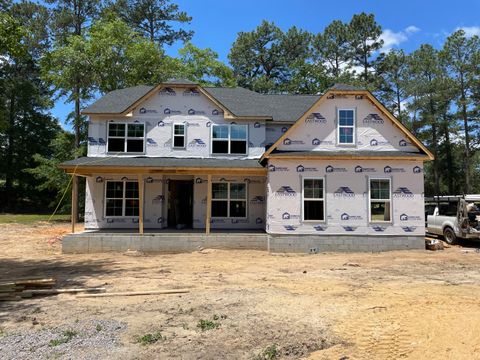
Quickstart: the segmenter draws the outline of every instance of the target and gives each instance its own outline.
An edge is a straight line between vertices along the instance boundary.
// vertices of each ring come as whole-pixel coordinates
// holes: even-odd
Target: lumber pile
[[[77,293],[81,292],[92,293],[104,292],[106,288],[77,288],[57,289],[53,288],[56,284],[56,278],[22,278],[20,279],[13,279],[0,281],[0,301],[13,301],[40,295],[52,295],[64,293]]]

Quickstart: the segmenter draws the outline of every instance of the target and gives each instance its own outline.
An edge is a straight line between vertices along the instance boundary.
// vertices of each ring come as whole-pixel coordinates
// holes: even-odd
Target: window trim
[[[301,218],[302,222],[307,223],[326,223],[326,194],[325,177],[323,176],[307,176],[303,177],[302,175],[301,180],[301,187],[302,191],[301,198]],[[306,220],[305,217],[304,202],[305,198],[304,193],[304,180],[322,180],[323,190],[323,192],[322,199],[317,199],[309,198],[306,200],[317,201],[323,201],[323,209],[324,219],[322,220]]]
[[[187,126],[185,123],[181,122],[176,122],[172,123],[172,149],[185,149],[187,145]],[[182,147],[173,145],[175,144],[175,137],[180,137],[180,135],[175,135],[175,126],[177,125],[182,125],[184,129],[184,132],[183,136],[184,140],[184,146]]]
[[[212,191],[211,202],[218,201],[223,201],[227,202],[227,217],[214,216],[212,215],[213,205],[210,210],[210,215],[211,219],[248,219],[249,214],[248,213],[249,208],[248,205],[248,183],[244,181],[212,181],[212,185],[211,190]],[[245,199],[233,199],[233,201],[241,201],[245,201],[245,217],[230,217],[230,201],[232,201],[230,197],[230,184],[245,184]],[[213,199],[213,184],[224,184],[228,184],[227,191],[227,199]]]
[[[369,224],[374,224],[378,223],[383,224],[393,224],[393,208],[392,204],[393,200],[392,187],[392,177],[368,177],[368,204],[367,208],[368,212],[368,220]],[[374,199],[373,202],[384,202],[389,201],[390,220],[384,221],[386,220],[371,220],[371,205],[372,201],[371,196],[371,180],[389,180],[389,193],[390,199]]]
[[[357,145],[356,136],[356,109],[354,108],[338,108],[337,111],[337,131],[336,129],[337,137],[337,145],[340,146],[355,146]],[[341,143],[340,140],[340,127],[345,128],[353,128],[353,130],[352,143]],[[352,111],[353,113],[353,126],[350,126],[340,125],[340,111]]]
[[[133,182],[138,184],[138,180],[120,180],[111,179],[109,180],[105,180],[104,191],[104,197],[103,195],[104,203],[104,217],[105,219],[114,218],[129,218],[138,219],[139,217],[140,216],[135,216],[125,215],[126,205],[126,183],[129,182]],[[107,183],[109,183],[110,182],[121,182],[123,183],[122,200],[122,215],[116,215],[118,216],[111,215],[107,215],[106,212],[107,208]],[[139,205],[139,209],[141,205],[140,203],[140,193],[138,199]],[[130,199],[136,199],[134,198],[127,198]],[[138,188],[140,192],[140,187],[138,187]],[[108,198],[109,199],[113,199],[115,198]],[[120,198],[116,198],[115,199],[119,199]]]
[[[215,156],[239,156],[248,155],[249,151],[249,124],[213,124],[209,127],[211,128],[210,133],[210,155]],[[231,139],[231,125],[236,126],[242,126],[246,128],[246,140],[245,138],[246,146],[246,153],[237,153],[231,154],[231,141],[241,141],[237,139]],[[228,138],[224,139],[220,139],[214,140],[213,135],[213,130],[215,126],[228,126]],[[213,153],[213,142],[218,140],[228,141],[228,153]]]
[[[133,155],[140,155],[146,153],[146,126],[145,122],[130,122],[112,121],[108,121],[107,124],[107,134],[106,139],[107,137],[106,146],[107,154],[112,154]],[[139,124],[143,125],[143,137],[141,138],[143,142],[143,152],[127,152],[127,139],[135,139],[139,140],[141,137],[128,137],[128,125],[134,125]],[[124,151],[120,152],[108,151],[110,138],[119,139],[124,139]],[[110,124],[120,124],[124,125],[125,129],[125,136],[114,136],[110,137],[109,134]]]

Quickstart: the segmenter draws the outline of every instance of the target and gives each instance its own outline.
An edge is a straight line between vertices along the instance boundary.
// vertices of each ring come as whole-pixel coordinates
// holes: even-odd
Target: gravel
[[[122,346],[119,338],[120,334],[126,331],[127,327],[126,323],[110,320],[87,320],[67,324],[54,328],[45,328],[35,331],[26,331],[19,333],[9,333],[0,335],[0,359],[49,359],[53,358],[89,360],[90,359],[98,359],[100,355],[114,349]]]

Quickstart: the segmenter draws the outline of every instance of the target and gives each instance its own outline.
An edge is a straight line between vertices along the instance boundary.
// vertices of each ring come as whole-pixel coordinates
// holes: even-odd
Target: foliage
[[[161,333],[160,331],[157,331],[153,333],[149,333],[142,336],[138,336],[135,341],[139,343],[142,345],[150,345],[155,343],[161,340],[162,341],[166,339]]]
[[[202,319],[198,321],[197,327],[202,331],[206,331],[216,329],[219,327],[220,327],[220,323],[209,320],[203,319]]]
[[[255,356],[254,360],[273,360],[278,359],[280,355],[278,351],[276,343],[265,348],[261,353],[256,356]]]
[[[69,330],[62,332],[62,337],[58,339],[53,339],[49,342],[49,346],[52,347],[58,346],[69,342],[70,341],[78,334],[76,331]]]
[[[39,222],[44,222],[50,220],[50,214],[0,214],[0,224],[12,223],[25,224],[33,224]],[[61,222],[70,221],[70,215],[54,215],[51,220],[55,222]]]

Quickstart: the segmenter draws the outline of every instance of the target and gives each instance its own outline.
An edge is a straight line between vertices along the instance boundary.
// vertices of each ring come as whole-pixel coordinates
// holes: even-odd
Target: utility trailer
[[[442,196],[425,198],[425,209],[426,229],[427,233],[443,237],[448,244],[454,244],[460,239],[467,239],[480,240],[480,206],[480,195],[459,195],[455,196]]]

